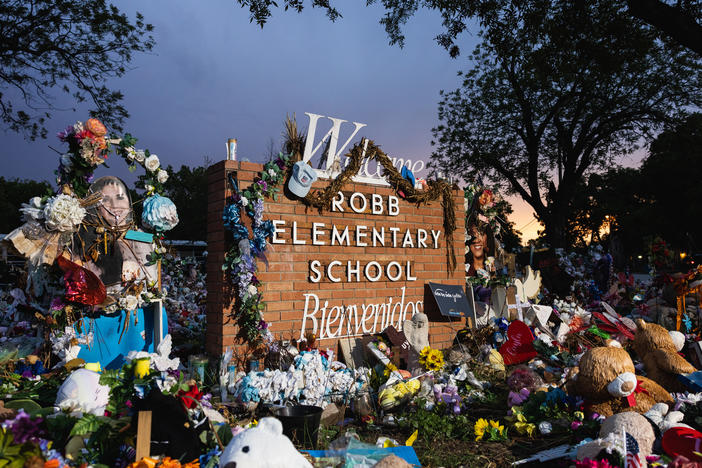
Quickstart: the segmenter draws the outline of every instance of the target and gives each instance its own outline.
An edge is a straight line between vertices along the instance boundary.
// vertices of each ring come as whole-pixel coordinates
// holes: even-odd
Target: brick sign
[[[420,207],[404,201],[391,187],[364,183],[351,183],[336,195],[331,210],[322,212],[305,206],[298,199],[280,196],[277,202],[266,198],[264,219],[273,220],[276,232],[267,252],[268,267],[260,260],[258,276],[266,305],[264,316],[276,338],[298,339],[309,332],[315,333],[322,347],[334,347],[340,338],[366,335],[380,332],[391,325],[398,329],[416,312],[426,311],[430,321],[430,343],[436,347],[447,347],[464,322],[440,316],[425,285],[429,282],[465,285],[463,264],[459,261],[464,257],[464,213],[462,193],[454,192],[457,226],[452,247],[459,262],[455,271],[448,271],[443,209],[439,200]],[[251,184],[263,165],[245,162],[223,161],[209,168],[207,347],[209,353],[218,354],[226,346],[237,344],[235,322],[229,315],[234,294],[221,271],[224,254],[230,245],[222,223],[222,214],[227,194],[226,175],[234,172],[242,190]],[[312,189],[323,189],[330,180],[319,179]]]

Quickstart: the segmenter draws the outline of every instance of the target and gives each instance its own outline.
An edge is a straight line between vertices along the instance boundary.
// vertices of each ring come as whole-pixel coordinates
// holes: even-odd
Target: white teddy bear
[[[311,464],[296,450],[290,439],[283,434],[282,423],[275,418],[267,417],[260,420],[259,424],[236,435],[227,446],[221,456],[219,467],[224,468],[312,468]]]

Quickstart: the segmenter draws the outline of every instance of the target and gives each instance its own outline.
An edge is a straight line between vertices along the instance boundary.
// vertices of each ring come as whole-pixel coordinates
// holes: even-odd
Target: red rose
[[[199,390],[196,384],[193,384],[187,392],[181,390],[176,394],[181,400],[185,406],[185,407],[189,409],[195,406],[197,401],[200,401],[203,395]]]

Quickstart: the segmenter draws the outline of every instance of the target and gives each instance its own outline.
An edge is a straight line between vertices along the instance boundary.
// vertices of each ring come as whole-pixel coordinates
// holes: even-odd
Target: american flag
[[[639,446],[635,438],[628,433],[624,431],[625,437],[626,456],[625,459],[625,468],[641,468],[642,466],[641,460],[639,454]]]

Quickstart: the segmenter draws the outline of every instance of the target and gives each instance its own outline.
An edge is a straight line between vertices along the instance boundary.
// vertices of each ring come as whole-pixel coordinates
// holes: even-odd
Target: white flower
[[[135,151],[134,147],[126,147],[125,150],[127,158],[128,159],[131,161],[135,159],[136,155],[136,151]]]
[[[149,193],[153,192],[155,188],[151,185],[147,184],[145,186],[145,190]]]
[[[151,172],[156,172],[156,171],[160,166],[160,162],[158,156],[154,154],[153,154],[146,158],[146,159],[144,163],[146,169]]]
[[[240,200],[240,202],[242,207],[246,207],[247,206],[249,202],[247,198],[243,196],[242,196]]]
[[[248,292],[250,295],[254,295],[258,293],[256,286],[252,284],[251,283],[248,287]]]
[[[79,200],[69,195],[61,194],[56,196],[49,198],[44,208],[44,216],[46,220],[46,228],[49,230],[57,230],[61,232],[69,232],[74,230],[76,226],[80,225],[87,211],[80,205]]]
[[[124,310],[131,311],[135,310],[138,306],[139,302],[137,297],[132,295],[128,295],[119,299],[119,304]]]
[[[78,121],[73,125],[74,133],[78,133],[83,131],[84,129],[84,127],[83,122],[79,121]]]
[[[29,203],[23,203],[19,211],[23,213],[23,220],[26,221],[38,220],[44,217],[43,211],[43,207],[42,202],[40,197],[34,197],[29,200]]]
[[[157,173],[157,178],[158,182],[162,184],[166,182],[167,181],[169,176],[168,172],[163,170],[159,169]]]
[[[276,178],[277,176],[276,172],[272,169],[270,169],[269,168],[268,173],[272,178]]]
[[[144,150],[139,150],[135,151],[135,160],[140,163],[143,163],[145,160],[145,154]]]

